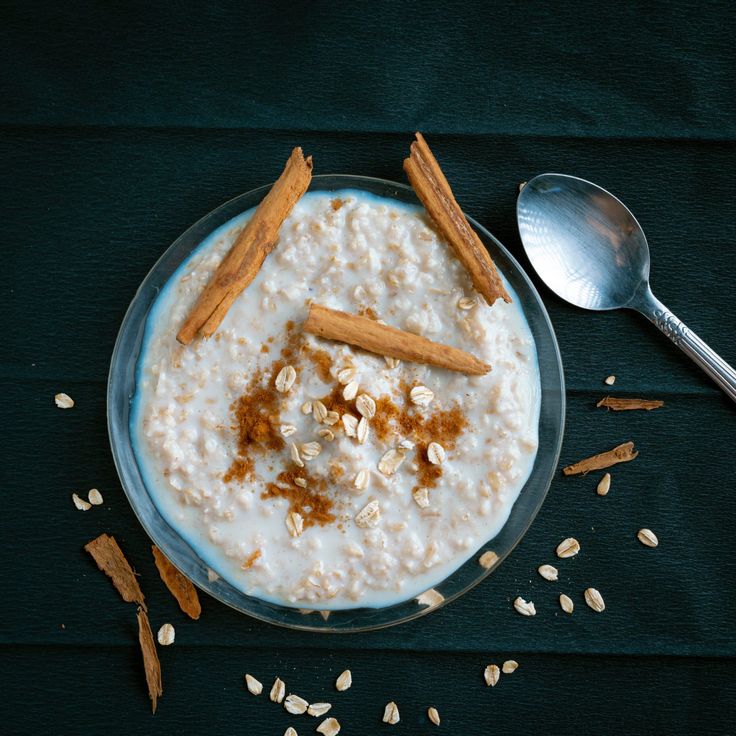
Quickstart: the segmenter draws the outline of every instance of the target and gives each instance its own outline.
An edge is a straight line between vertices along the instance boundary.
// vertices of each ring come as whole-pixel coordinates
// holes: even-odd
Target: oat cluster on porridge
[[[386,605],[419,595],[445,578],[502,528],[536,457],[540,389],[534,342],[519,305],[498,300],[491,309],[474,290],[470,277],[422,209],[352,191],[303,195],[281,227],[278,245],[249,286],[234,302],[213,337],[179,345],[175,334],[251,213],[245,213],[213,233],[181,267],[160,294],[149,317],[132,416],[136,454],[150,492],[167,520],[217,573],[248,594],[294,607],[333,609]],[[381,356],[305,333],[302,327],[312,303],[364,316],[466,351],[493,367],[486,375],[470,375]]]

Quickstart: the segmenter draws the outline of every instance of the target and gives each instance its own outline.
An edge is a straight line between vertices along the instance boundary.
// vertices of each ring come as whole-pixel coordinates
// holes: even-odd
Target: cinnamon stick
[[[295,147],[292,152],[281,175],[261,202],[206,286],[177,334],[177,341],[188,345],[198,332],[207,338],[213,334],[240,293],[253,281],[266,257],[276,245],[281,225],[311,182],[312,156],[305,159],[301,147]]]
[[[136,602],[146,611],[144,596],[136,578],[135,574],[114,537],[103,533],[97,538],[89,542],[84,548],[94,559],[98,567],[111,579],[114,586],[125,602]]]
[[[615,411],[636,410],[645,410],[649,411],[663,406],[665,401],[657,400],[651,400],[635,398],[617,398],[607,396],[599,401],[596,405],[598,407],[604,407]]]
[[[471,277],[474,286],[490,306],[500,297],[506,302],[512,301],[504,286],[493,260],[475,232],[471,227],[457,202],[443,173],[421,133],[417,132],[416,137],[410,148],[410,157],[405,159],[403,166],[411,184],[420,200],[442,234],[453,248],[457,256]]]
[[[152,545],[152,551],[157,569],[163,582],[177,601],[181,610],[196,621],[201,615],[201,606],[196,589],[190,581],[182,574],[174,566],[156,545]]]
[[[152,711],[155,715],[157,705],[157,700],[163,693],[160,662],[158,656],[155,642],[146,611],[139,607],[137,613],[139,632],[139,643],[143,658],[145,675],[150,698],[152,703]]]
[[[606,468],[619,463],[628,462],[636,458],[639,451],[634,451],[634,442],[626,442],[608,451],[593,456],[580,461],[563,469],[564,475],[585,474],[591,471]]]
[[[421,336],[379,323],[367,317],[355,315],[313,304],[310,308],[308,317],[304,325],[304,331],[330,340],[335,340],[359,347],[376,354],[404,360],[433,365],[455,371],[476,375],[488,374],[491,367],[469,353],[453,347],[431,341]]]

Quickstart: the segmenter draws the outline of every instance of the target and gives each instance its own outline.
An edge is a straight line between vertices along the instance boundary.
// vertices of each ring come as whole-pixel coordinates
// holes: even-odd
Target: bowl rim
[[[327,624],[316,626],[308,623],[278,621],[256,611],[247,610],[224,598],[211,584],[208,588],[201,580],[194,580],[177,564],[176,555],[171,555],[168,544],[154,528],[143,517],[132,494],[124,481],[121,450],[116,444],[117,430],[113,423],[112,407],[116,399],[115,370],[121,358],[123,339],[140,295],[169,255],[181,242],[210,220],[242,199],[253,198],[257,203],[241,209],[241,213],[255,206],[272,187],[273,182],[252,189],[230,198],[205,214],[184,230],[162,253],[145,275],[133,296],[120,324],[111,357],[106,390],[106,407],[108,438],[116,470],[121,486],[136,517],[147,535],[181,573],[200,590],[236,611],[271,625],[308,632],[351,634],[377,630],[401,624],[427,615],[442,608],[470,591],[491,575],[518,545],[530,528],[547,496],[558,465],[564,436],[566,416],[566,399],[564,369],[558,342],[550,317],[538,291],[529,276],[517,260],[497,238],[471,216],[465,215],[472,227],[490,241],[512,265],[534,299],[546,326],[560,385],[551,387],[559,392],[559,413],[555,445],[552,449],[553,460],[538,498],[512,543],[492,564],[459,590],[447,596],[437,605],[421,606],[390,621],[346,627],[335,627]],[[422,206],[410,185],[383,178],[350,174],[333,173],[313,175],[308,191],[312,191],[313,184],[325,183],[331,180],[344,180],[346,184],[335,189],[359,189],[362,182],[400,190],[413,196],[417,204]],[[367,610],[384,610],[410,602],[411,598],[377,609],[364,607],[331,611],[338,614]],[[189,542],[178,534],[161,512],[156,509],[161,521],[172,530],[178,539],[191,549]],[[181,266],[198,246],[196,244],[178,263],[174,272]],[[459,566],[449,577],[475,559],[476,552]],[[510,515],[495,537],[483,543],[480,548],[492,542],[509,523]],[[239,591],[243,596],[260,601],[264,600]],[[544,398],[544,392],[540,387],[540,403]],[[298,612],[297,608],[278,606]],[[208,233],[222,226],[216,224]],[[143,321],[144,331],[149,311]],[[389,199],[388,194],[377,195]],[[533,477],[533,470],[525,484]]]

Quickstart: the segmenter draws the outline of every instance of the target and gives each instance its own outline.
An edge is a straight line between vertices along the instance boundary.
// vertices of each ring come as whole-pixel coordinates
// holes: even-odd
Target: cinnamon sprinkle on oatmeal
[[[303,530],[315,525],[323,526],[336,521],[336,515],[332,513],[333,501],[326,493],[327,489],[326,479],[319,477],[310,477],[306,474],[305,469],[295,468],[280,472],[275,482],[268,483],[265,490],[261,495],[262,499],[275,498],[286,498],[289,502],[289,513],[297,513],[303,518]],[[301,487],[295,483],[297,478],[305,478],[307,482],[307,487]]]
[[[280,435],[278,418],[280,399],[278,392],[272,385],[263,385],[263,373],[256,371],[243,395],[233,403],[232,408],[236,423],[238,457],[234,459],[223,480],[227,483],[233,480],[254,480],[254,468],[253,453],[279,452],[285,445],[284,438]],[[273,367],[273,372],[277,373],[280,369],[278,361]]]

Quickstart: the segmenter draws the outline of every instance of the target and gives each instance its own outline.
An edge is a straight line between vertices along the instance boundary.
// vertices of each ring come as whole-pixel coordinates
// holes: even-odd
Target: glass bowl
[[[358,632],[385,627],[414,619],[451,602],[486,578],[511,552],[526,532],[542,504],[557,466],[563,433],[565,410],[564,378],[557,342],[546,310],[535,288],[516,260],[489,232],[472,219],[468,218],[499,268],[518,296],[536,344],[541,384],[541,401],[539,425],[539,449],[530,475],[500,533],[434,589],[445,597],[439,605],[423,605],[412,599],[382,608],[360,608],[332,611],[324,617],[315,612],[308,616],[298,609],[267,602],[245,594],[221,578],[211,580],[208,567],[160,514],[145,485],[133,450],[129,423],[131,404],[136,388],[136,366],[142,346],[147,316],[161,288],[180,265],[208,234],[234,217],[258,204],[269,189],[270,185],[252,190],[221,205],[194,224],[173,243],[152,268],[140,286],[123,320],[112,355],[107,392],[108,427],[113,456],[122,486],[139,520],[152,540],[181,572],[202,590],[233,608],[263,621],[296,629],[327,632]],[[358,190],[410,204],[419,204],[410,186],[375,178],[346,175],[323,175],[313,177],[309,191]],[[487,570],[477,560],[484,551],[493,551],[498,557]]]

